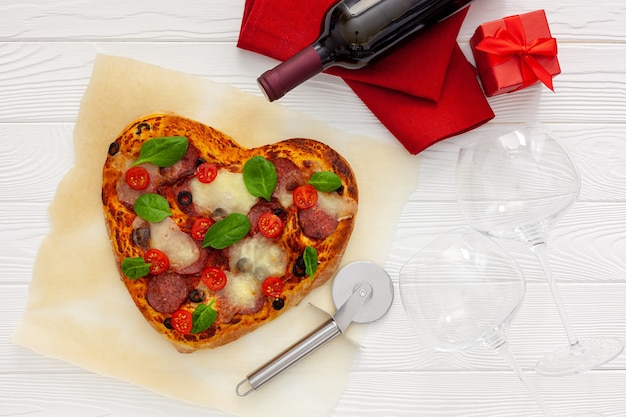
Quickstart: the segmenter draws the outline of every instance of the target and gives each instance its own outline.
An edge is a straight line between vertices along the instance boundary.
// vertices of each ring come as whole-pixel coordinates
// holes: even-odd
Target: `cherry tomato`
[[[196,176],[200,182],[205,183],[210,183],[214,181],[217,176],[218,172],[217,166],[211,163],[205,162],[197,166],[196,172]]]
[[[144,167],[139,166],[135,166],[130,168],[126,171],[125,178],[127,183],[132,189],[139,190],[143,190],[147,188],[149,184],[150,180],[150,176],[148,172]]]
[[[300,209],[306,209],[312,207],[317,203],[318,197],[317,190],[311,184],[305,184],[307,185],[300,186],[295,189],[293,193],[293,200],[295,205]]]
[[[227,277],[224,271],[218,267],[212,266],[208,266],[202,271],[201,276],[202,281],[210,290],[215,291],[221,290],[226,285],[227,281]]]
[[[157,249],[152,248],[147,251],[144,255],[144,259],[146,263],[150,263],[150,274],[157,275],[163,273],[169,269],[170,263],[169,259],[165,253]]]
[[[262,284],[262,290],[265,295],[276,298],[282,294],[283,288],[283,283],[281,279],[277,277],[270,276],[265,279]]]
[[[171,321],[172,328],[181,334],[187,334],[191,332],[193,325],[192,313],[188,311],[183,309],[179,309],[172,314]]]
[[[191,234],[194,239],[201,241],[204,239],[206,233],[211,226],[215,223],[214,220],[207,218],[199,218],[195,220],[191,230]]]
[[[282,220],[276,215],[271,212],[265,212],[259,217],[258,224],[259,231],[267,238],[274,238],[280,235],[284,228],[284,224]]]

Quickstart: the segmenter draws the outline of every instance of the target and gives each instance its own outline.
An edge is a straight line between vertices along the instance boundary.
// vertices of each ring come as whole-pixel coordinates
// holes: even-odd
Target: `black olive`
[[[280,298],[275,298],[272,303],[272,307],[276,310],[280,310],[284,307],[285,301],[284,303],[284,299]]]
[[[284,222],[285,222],[287,217],[287,213],[286,210],[281,207],[277,207],[272,210],[272,213],[278,217]]]
[[[150,242],[150,231],[149,227],[143,226],[133,230],[131,236],[134,243],[138,246],[144,248],[148,247]]]
[[[252,262],[249,258],[243,257],[238,260],[236,264],[238,270],[243,273],[247,272],[251,272],[254,266]]]
[[[211,218],[214,220],[218,220],[225,217],[229,214],[225,209],[217,207],[211,214]]]
[[[177,199],[180,205],[185,206],[187,206],[191,204],[193,200],[193,197],[190,191],[182,191],[178,194]]]
[[[170,330],[174,329],[173,328],[171,322],[171,318],[169,317],[165,319],[163,323],[166,328]]]
[[[115,142],[112,142],[109,146],[108,150],[108,154],[111,156],[113,156],[117,154],[119,150],[120,146],[119,143]]]
[[[270,276],[270,273],[268,269],[262,266],[255,268],[252,272],[253,275],[260,281],[262,281],[269,276]]]
[[[189,298],[191,302],[198,303],[202,302],[205,298],[205,294],[204,291],[197,289],[193,289],[189,294]]]
[[[150,125],[146,123],[140,123],[137,127],[137,129],[135,133],[136,135],[140,135],[141,134],[143,130],[150,130]]]
[[[301,254],[296,260],[293,265],[292,270],[293,274],[297,277],[304,277],[306,274],[306,266],[304,260],[304,258]]]
[[[197,158],[195,164],[196,168],[202,164],[206,162],[206,160],[202,158]]]

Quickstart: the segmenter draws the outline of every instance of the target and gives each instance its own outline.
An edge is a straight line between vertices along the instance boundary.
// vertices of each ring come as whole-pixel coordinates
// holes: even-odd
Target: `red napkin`
[[[468,62],[456,42],[457,35],[467,13],[467,8],[414,37],[383,57],[375,60],[363,69],[353,70],[336,67],[328,69],[327,73],[339,76],[351,87],[373,113],[405,147],[409,152],[416,154],[436,142],[474,128],[492,119],[494,115],[478,82],[474,67]],[[299,0],[246,0],[238,46],[283,61],[317,39],[325,12],[336,0],[303,1]]]

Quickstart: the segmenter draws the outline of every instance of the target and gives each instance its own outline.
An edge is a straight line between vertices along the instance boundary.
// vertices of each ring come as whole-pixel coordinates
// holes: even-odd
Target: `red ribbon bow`
[[[539,80],[554,92],[552,76],[535,57],[555,57],[557,54],[557,46],[556,39],[552,38],[539,38],[528,43],[522,21],[519,16],[512,16],[504,19],[506,28],[500,27],[493,36],[485,37],[475,48],[490,55],[490,60],[494,65],[498,65],[507,61],[516,56],[520,58],[522,76],[524,81],[524,85],[530,85]]]

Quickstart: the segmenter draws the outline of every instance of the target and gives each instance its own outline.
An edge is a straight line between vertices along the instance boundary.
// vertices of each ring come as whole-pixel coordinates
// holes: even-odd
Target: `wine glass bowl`
[[[495,237],[516,240],[532,244],[546,240],[550,230],[576,201],[580,188],[580,179],[576,168],[569,156],[547,131],[537,125],[525,125],[515,129],[462,148],[459,152],[456,170],[457,198],[466,222],[481,232]]]
[[[401,299],[408,318],[417,333],[426,344],[439,351],[459,351],[480,343],[498,352],[512,368],[546,416],[553,415],[515,361],[508,348],[507,330],[522,304],[525,293],[525,283],[523,273],[513,258],[491,238],[472,229],[465,227],[451,232],[435,240],[409,259],[402,267],[399,274],[399,284]]]
[[[491,340],[494,333],[503,333],[522,303],[525,291],[523,276],[516,262],[505,253],[503,249],[492,240],[470,229],[459,229],[438,239],[411,258],[400,270],[400,293],[408,318],[428,345],[440,351],[455,351],[470,347],[480,341]]]
[[[556,282],[552,275],[547,253],[547,243],[549,232],[575,202],[580,192],[580,178],[575,165],[566,151],[548,130],[540,124],[525,124],[459,149],[456,170],[457,199],[465,221],[475,229],[489,236],[523,242],[531,248],[542,266],[568,339],[568,344],[540,360],[535,370],[542,375],[559,376],[582,372],[605,364],[621,353],[623,349],[623,341],[611,338],[578,339],[570,322]]]

